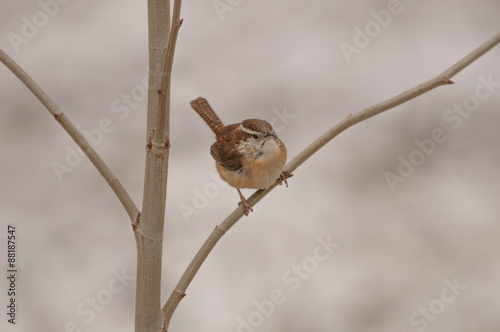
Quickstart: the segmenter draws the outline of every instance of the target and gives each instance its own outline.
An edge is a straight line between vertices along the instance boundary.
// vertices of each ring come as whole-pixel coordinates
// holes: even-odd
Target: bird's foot
[[[280,185],[282,185],[283,181],[285,184],[287,188],[288,186],[288,184],[286,179],[292,177],[293,175],[293,174],[287,171],[282,171],[282,172],[279,179],[278,178],[279,184]]]
[[[244,210],[244,213],[247,217],[249,214],[249,212],[253,212],[253,210],[252,208],[246,200],[241,200],[243,201],[238,202],[238,205],[242,205]]]

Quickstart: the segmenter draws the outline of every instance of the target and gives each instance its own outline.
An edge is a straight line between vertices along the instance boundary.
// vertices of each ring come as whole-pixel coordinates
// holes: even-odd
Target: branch
[[[449,79],[452,77],[500,42],[500,32],[478,48],[441,74],[430,80],[395,97],[351,115],[326,132],[306,148],[287,164],[285,171],[292,172],[296,169],[315,153],[334,138],[348,128],[360,122],[397,106],[439,86],[454,83]],[[180,279],[177,285],[162,309],[168,322],[169,322],[181,299],[185,296],[185,292],[201,266],[211,251],[220,239],[244,214],[242,207],[238,207],[213,231],[195,256]],[[264,190],[257,190],[247,201],[252,207],[256,204],[272,190],[275,188],[277,183]]]
[[[177,35],[182,21],[179,21],[181,1],[175,0],[172,21],[172,25],[170,29],[170,0],[148,0],[148,16],[149,62],[150,72],[148,97],[147,130],[148,141],[146,151],[146,161],[142,212],[139,221],[134,225],[137,247],[137,266],[135,330],[141,332],[148,331],[167,331],[168,325],[161,310],[161,287],[162,253],[168,167],[168,160],[170,147],[169,136],[170,96],[171,74]]]
[[[161,145],[165,143],[166,138],[163,134],[166,123],[166,113],[167,105],[169,105],[169,94],[172,68],[178,32],[183,20],[178,19],[180,16],[181,0],[175,0],[172,21],[172,25],[170,31],[165,59],[165,65],[163,71],[163,76],[158,94],[160,98],[155,132],[152,141],[152,145]]]
[[[25,84],[25,85],[40,101],[54,117],[57,121],[83,151],[107,182],[115,193],[124,207],[132,222],[135,223],[139,215],[139,211],[129,195],[122,185],[102,159],[84,137],[50,98],[36,83],[19,65],[2,50],[0,50],[0,61]]]

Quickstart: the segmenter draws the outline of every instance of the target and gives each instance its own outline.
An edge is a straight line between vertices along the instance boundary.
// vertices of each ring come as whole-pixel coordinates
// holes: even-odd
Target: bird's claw
[[[287,171],[282,171],[282,172],[279,179],[278,178],[279,184],[280,185],[282,185],[283,181],[285,184],[287,188],[288,186],[288,184],[286,179],[292,177],[293,175],[293,174]]]
[[[247,216],[248,216],[250,211],[253,212],[253,210],[252,208],[246,200],[245,198],[244,200],[243,200],[239,202],[238,203],[239,206],[242,205],[244,210],[244,214]]]

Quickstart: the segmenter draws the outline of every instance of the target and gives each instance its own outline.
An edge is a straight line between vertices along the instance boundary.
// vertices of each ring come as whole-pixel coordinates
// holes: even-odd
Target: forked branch
[[[334,138],[348,128],[360,122],[397,106],[441,85],[452,84],[451,78],[478,58],[500,42],[500,33],[499,33],[441,74],[430,80],[397,96],[349,116],[326,132],[306,148],[287,164],[285,171],[292,172],[296,169],[315,153]],[[201,266],[214,247],[223,235],[244,215],[243,208],[240,207],[235,210],[219,225],[213,231],[197,253],[180,279],[177,285],[164,306],[163,310],[168,323],[181,300],[185,296],[185,292]],[[256,204],[272,190],[275,188],[278,183],[277,181],[274,185],[264,190],[257,190],[247,201],[252,207]]]

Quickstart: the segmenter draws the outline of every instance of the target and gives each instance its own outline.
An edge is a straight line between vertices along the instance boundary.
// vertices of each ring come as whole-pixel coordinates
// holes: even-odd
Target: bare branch
[[[177,35],[181,22],[179,18],[180,14],[181,0],[175,0],[172,21],[172,25],[170,29],[170,0],[148,0],[149,56],[150,73],[149,82],[148,102],[146,160],[142,214],[134,228],[136,238],[138,255],[137,262],[136,312],[135,331],[167,331],[168,323],[164,318],[160,303],[161,287],[162,251],[169,153],[170,147],[169,139],[170,97],[171,74]]]
[[[171,75],[178,32],[182,23],[180,19],[181,0],[175,0],[171,27],[168,41],[169,40],[166,53],[165,64],[163,71],[163,78],[161,82],[160,90],[158,90],[159,98],[159,103],[156,127],[152,142],[153,145],[163,145],[166,139],[164,134],[166,113],[169,95],[168,93],[170,89]]]
[[[306,148],[287,164],[284,171],[292,172],[296,169],[310,157],[335,137],[348,128],[360,122],[397,106],[441,85],[452,84],[450,78],[452,77],[500,42],[500,33],[499,33],[444,72],[436,77],[395,97],[351,115],[326,132]],[[205,260],[220,239],[244,214],[242,207],[238,207],[218,226],[214,230],[199,250],[185,271],[163,308],[163,310],[168,323],[194,277]],[[276,187],[279,181],[265,190],[257,190],[247,201],[252,207],[256,204],[272,190]]]
[[[169,112],[168,103],[160,106],[160,100],[169,97],[169,89],[161,93],[161,85],[165,63],[166,50],[168,42],[170,19],[170,0],[148,0],[148,40],[149,62],[149,81],[147,115],[147,137],[143,202],[141,216],[134,228],[137,247],[137,271],[135,309],[135,331],[166,331],[164,316],[161,310],[161,286],[162,248],[168,165],[168,151],[161,141],[165,141],[165,137],[168,133],[168,118]],[[159,133],[160,143],[153,145],[152,141],[157,132],[159,107],[163,110],[162,126],[163,130]]]
[[[41,88],[36,83],[21,67],[2,50],[0,50],[0,61],[20,79],[31,92],[35,95],[82,150],[104,178],[115,193],[124,207],[133,223],[135,222],[139,214],[139,211],[129,195],[110,169],[85,138],[63,113],[59,108]]]

